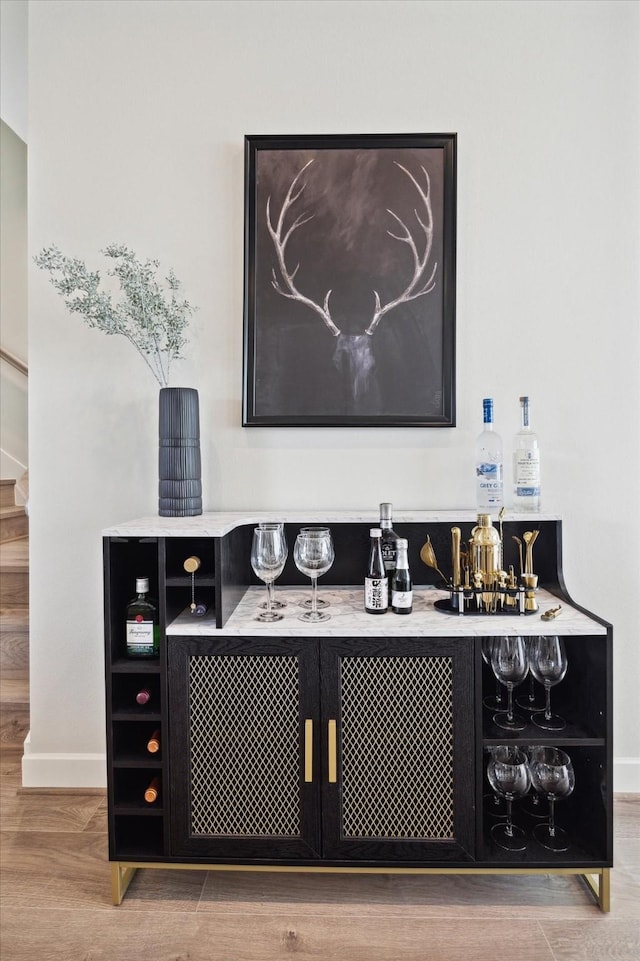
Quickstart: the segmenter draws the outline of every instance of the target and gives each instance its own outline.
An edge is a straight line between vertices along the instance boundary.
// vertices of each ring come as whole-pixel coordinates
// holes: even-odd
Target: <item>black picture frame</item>
[[[455,427],[455,341],[457,134],[449,134],[262,136],[245,136],[245,231],[243,427]]]

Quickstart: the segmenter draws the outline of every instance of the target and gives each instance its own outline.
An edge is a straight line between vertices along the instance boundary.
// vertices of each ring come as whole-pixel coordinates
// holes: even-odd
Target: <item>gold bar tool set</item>
[[[525,531],[521,538],[514,535],[512,539],[517,543],[520,569],[518,577],[512,564],[507,571],[503,569],[502,510],[499,516],[499,531],[494,527],[489,514],[480,513],[467,544],[463,547],[460,527],[451,527],[451,578],[446,577],[439,568],[429,534],[419,554],[423,563],[437,571],[445,582],[449,593],[449,598],[436,601],[434,606],[442,612],[461,615],[468,614],[510,614],[527,615],[539,611],[536,596],[538,577],[534,572],[533,559],[533,547],[540,530]]]

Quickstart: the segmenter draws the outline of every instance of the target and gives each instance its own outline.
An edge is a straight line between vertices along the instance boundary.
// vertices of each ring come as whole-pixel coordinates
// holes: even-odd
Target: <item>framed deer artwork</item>
[[[246,136],[245,142],[244,426],[455,427],[456,157],[456,134],[410,134],[406,135]]]

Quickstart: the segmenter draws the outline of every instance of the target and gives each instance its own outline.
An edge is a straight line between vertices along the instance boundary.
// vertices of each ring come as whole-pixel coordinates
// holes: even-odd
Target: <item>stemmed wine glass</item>
[[[516,851],[524,850],[528,845],[523,829],[512,823],[512,803],[514,799],[524,796],[530,788],[531,778],[526,755],[520,748],[510,745],[500,745],[493,750],[487,769],[487,776],[493,790],[506,800],[506,821],[495,824],[491,829],[490,833],[494,841],[505,850]]]
[[[555,747],[539,747],[530,763],[531,779],[535,790],[547,799],[549,806],[549,821],[535,825],[533,833],[537,841],[546,848],[553,851],[566,851],[570,847],[567,832],[555,824],[555,800],[568,797],[573,791],[575,784],[575,775],[570,757],[563,751]]]
[[[326,527],[312,526],[308,527],[303,527],[300,529],[300,533],[310,533],[315,534],[322,533],[330,536],[330,529]],[[330,601],[324,598],[316,597],[316,604],[317,610],[325,609],[330,606]],[[312,603],[312,598],[307,598],[299,602],[299,606],[307,610],[311,609]]]
[[[299,619],[307,622],[314,623],[327,620],[331,617],[326,611],[318,610],[317,601],[317,578],[329,570],[334,560],[334,549],[331,534],[328,528],[302,531],[297,536],[294,548],[294,561],[299,570],[311,579],[312,587],[311,608],[299,615]]]
[[[264,622],[271,622],[282,619],[283,615],[272,609],[271,600],[270,584],[281,574],[284,567],[287,555],[286,544],[282,532],[271,528],[254,528],[251,552],[251,564],[254,572],[258,578],[265,582],[267,594],[266,610],[261,611],[255,619]]]
[[[490,818],[504,820],[507,813],[506,799],[502,796],[492,791],[483,795],[483,808],[485,812]],[[490,747],[487,752],[494,758],[497,747]]]
[[[288,556],[288,547],[284,531],[284,522],[259,522],[259,529],[273,529],[279,531],[284,541],[285,563]],[[270,581],[267,585],[268,590],[270,594],[271,606],[272,610],[280,610],[288,605],[286,600],[275,599],[275,586],[274,581]],[[262,610],[267,608],[267,602],[263,602],[259,605]]]
[[[564,645],[562,639],[557,636],[540,636],[534,638],[531,648],[530,668],[535,678],[545,687],[545,710],[532,715],[532,722],[544,730],[558,731],[566,728],[566,721],[559,715],[551,713],[550,700],[551,687],[559,683],[566,674],[568,663]]]
[[[496,677],[507,689],[507,711],[499,711],[493,717],[494,722],[501,728],[511,731],[522,731],[526,726],[526,720],[513,712],[513,689],[524,680],[528,670],[528,662],[524,638],[520,636],[504,636],[496,639],[491,652],[491,666]]]
[[[496,677],[496,689],[495,694],[487,696],[483,698],[483,705],[490,710],[498,710],[503,706],[502,701],[501,685]],[[492,636],[483,636],[481,642],[481,651],[484,662],[491,668],[491,652],[496,639]]]
[[[547,814],[538,792],[534,790],[527,796],[520,809],[529,816],[533,818],[540,819],[546,818]],[[532,766],[541,751],[545,750],[544,746],[534,745],[530,745],[525,749],[529,759],[529,768],[531,773]]]
[[[515,702],[518,707],[529,712],[536,712],[544,709],[544,703],[537,699],[538,688],[536,688],[534,676],[531,670],[531,653],[533,642],[537,639],[533,636],[526,639],[527,654],[529,661],[530,670],[527,691],[516,697]]]

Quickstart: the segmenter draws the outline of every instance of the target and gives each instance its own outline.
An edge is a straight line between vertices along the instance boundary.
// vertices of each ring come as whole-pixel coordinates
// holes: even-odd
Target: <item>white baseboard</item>
[[[640,758],[636,757],[629,757],[625,758],[614,758],[614,793],[627,793],[640,794]]]
[[[32,753],[30,742],[30,733],[24,741],[24,755],[22,761],[22,783],[24,787],[34,787],[105,788],[107,784],[106,765],[106,758],[104,754],[92,754]],[[625,793],[640,794],[640,758],[614,758],[614,793]]]
[[[24,741],[24,754],[22,760],[22,786],[32,788],[105,788],[107,784],[106,767],[106,756],[101,753],[72,754],[56,753],[36,753],[31,751],[30,732]]]

